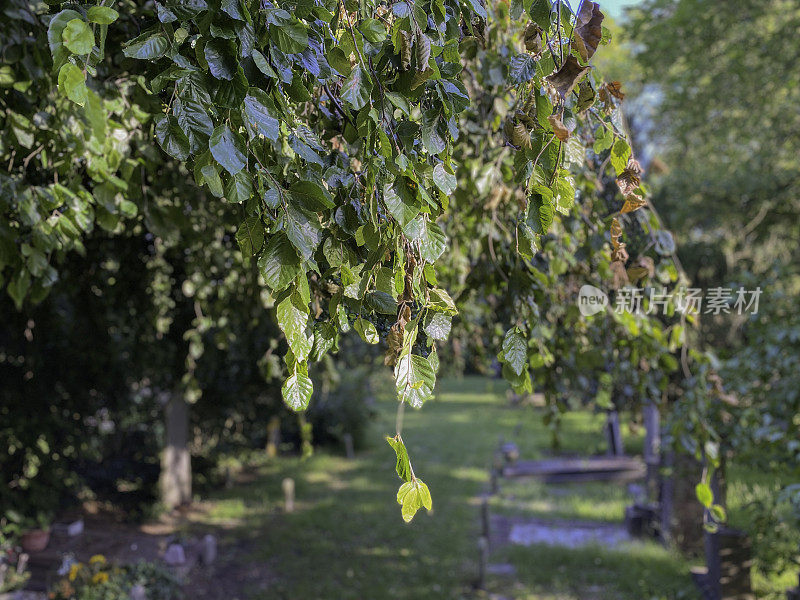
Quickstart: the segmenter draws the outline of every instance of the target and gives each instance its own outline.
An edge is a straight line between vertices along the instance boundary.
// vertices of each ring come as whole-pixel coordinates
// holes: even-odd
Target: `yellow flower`
[[[89,561],[90,564],[103,564],[107,561],[106,560],[104,556],[100,554],[99,554],[92,556]]]
[[[82,563],[75,563],[70,566],[70,569],[68,577],[69,581],[74,581],[82,567]]]
[[[107,582],[109,580],[109,576],[107,572],[98,572],[93,576],[91,580],[93,584],[99,584]]]

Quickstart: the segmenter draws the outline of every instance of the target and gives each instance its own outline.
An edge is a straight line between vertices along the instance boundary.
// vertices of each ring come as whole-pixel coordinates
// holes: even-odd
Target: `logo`
[[[578,307],[582,315],[587,316],[591,316],[605,309],[609,304],[609,299],[606,293],[594,286],[586,284],[580,288],[578,298]]]

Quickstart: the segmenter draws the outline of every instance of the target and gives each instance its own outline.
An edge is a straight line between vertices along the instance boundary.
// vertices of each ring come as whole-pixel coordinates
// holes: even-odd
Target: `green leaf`
[[[214,159],[232,175],[234,175],[243,169],[247,165],[247,160],[245,154],[245,145],[240,135],[234,132],[226,125],[220,125],[214,129],[209,141],[209,148]]]
[[[552,224],[555,214],[552,198],[552,192],[546,188],[541,191],[550,196],[534,191],[529,202],[526,222],[533,232],[541,235],[546,234]]]
[[[395,381],[398,400],[409,404],[414,408],[421,408],[425,401],[432,398],[435,381],[435,373],[426,358],[413,354],[405,354],[398,359],[395,369]]]
[[[192,98],[179,97],[173,104],[173,108],[172,112],[176,119],[180,127],[188,139],[190,144],[190,148],[192,152],[197,152],[207,146],[209,136],[213,133],[214,128],[212,119],[207,113],[202,103]]]
[[[119,15],[117,11],[109,7],[103,6],[91,6],[87,12],[87,17],[90,22],[102,25],[107,25],[116,21]]]
[[[74,10],[66,9],[56,14],[49,22],[47,36],[50,50],[53,61],[53,70],[59,69],[67,59],[70,53],[63,43],[62,34],[68,23],[73,20],[82,18],[80,14]]]
[[[435,311],[442,312],[451,316],[458,314],[458,311],[453,300],[445,290],[438,288],[431,288],[428,293],[429,295],[427,306]]]
[[[398,436],[394,437],[386,436],[386,439],[389,444],[395,451],[397,460],[396,465],[396,472],[401,479],[407,482],[411,481],[411,469],[409,457],[405,446],[402,440]]]
[[[536,22],[544,31],[548,31],[550,27],[550,16],[552,7],[551,0],[533,0],[533,1],[529,9],[529,13],[534,22]]]
[[[359,63],[352,70],[341,86],[340,93],[341,99],[351,105],[355,110],[359,110],[369,103],[370,100],[371,86],[368,81],[364,80],[363,72]]]
[[[273,141],[278,139],[280,132],[280,124],[277,118],[273,116],[275,111],[273,102],[266,93],[259,89],[255,88],[251,88],[244,100],[244,112],[247,128],[253,138],[260,134]]]
[[[284,233],[280,232],[272,236],[258,261],[258,268],[267,285],[275,292],[279,292],[286,288],[295,278],[300,271],[300,260],[292,245]]]
[[[250,257],[256,255],[260,250],[264,242],[265,232],[264,227],[260,219],[257,215],[250,215],[239,227],[236,234],[236,239],[244,257]]]
[[[437,312],[429,313],[429,314],[426,318],[426,322],[424,328],[425,333],[431,338],[437,340],[445,340],[449,335],[452,326],[451,317],[443,313]]]
[[[627,142],[619,137],[611,148],[610,161],[618,177],[626,167],[631,154],[631,149]]]
[[[468,0],[466,2],[473,11],[473,12],[484,20],[488,18],[487,12],[481,1],[482,0]]]
[[[563,214],[568,214],[574,204],[575,196],[574,181],[567,170],[562,170],[553,188],[554,199],[557,210]]]
[[[7,292],[14,302],[17,310],[21,309],[25,298],[31,285],[31,279],[30,274],[26,269],[22,268],[9,281],[7,287]]]
[[[269,30],[270,36],[274,39],[276,44],[281,51],[287,54],[299,53],[308,47],[308,35],[304,27],[298,21],[292,21],[279,25],[271,25]]]
[[[316,325],[314,331],[314,343],[311,355],[311,361],[319,362],[325,354],[336,346],[337,340],[337,332],[334,326],[329,322],[323,322]]]
[[[154,128],[156,138],[164,151],[168,154],[180,160],[185,160],[189,157],[190,145],[189,140],[179,125],[177,119],[171,115],[162,115],[156,119]]]
[[[298,361],[304,362],[312,350],[313,344],[313,336],[309,335],[310,329],[308,325],[309,313],[308,305],[304,304],[299,293],[294,292],[282,300],[277,306],[276,312],[279,325],[285,336],[292,352]]]
[[[421,239],[420,250],[421,257],[427,262],[432,263],[436,261],[445,251],[447,247],[447,238],[437,223],[427,223]]]
[[[502,343],[502,349],[505,361],[513,370],[517,375],[521,375],[527,364],[527,341],[523,335],[515,328],[508,331]]]
[[[85,76],[81,69],[71,63],[65,63],[59,71],[58,80],[58,87],[62,94],[80,106],[84,106],[88,99],[88,91],[85,82]]]
[[[509,65],[509,73],[508,78],[511,83],[518,84],[529,81],[534,78],[536,74],[537,60],[534,56],[527,54],[521,54],[511,58]]]
[[[413,518],[418,510],[424,506],[428,511],[432,510],[432,499],[427,486],[422,480],[416,478],[411,481],[403,484],[398,491],[397,500],[401,507],[401,513],[405,522],[410,522]]]
[[[406,115],[410,115],[411,109],[410,105],[407,99],[401,94],[397,92],[390,91],[386,91],[385,95],[390,101],[393,105],[399,109]]]
[[[702,482],[697,484],[695,488],[696,496],[699,501],[704,507],[709,508],[713,505],[713,499],[714,501],[713,493],[711,489],[708,484]]]
[[[152,60],[163,56],[166,52],[169,46],[169,42],[167,38],[160,34],[154,34],[139,37],[126,46],[123,51],[124,55],[130,58],[145,60]]]
[[[207,43],[204,49],[204,55],[212,76],[217,79],[232,80],[237,72],[236,50],[232,41],[220,38],[214,38]]]
[[[306,375],[300,372],[294,372],[284,383],[282,387],[282,394],[284,401],[292,410],[297,411],[305,410],[308,406],[313,392],[313,385],[311,379]]]
[[[387,35],[386,29],[382,23],[375,19],[369,18],[364,20],[359,24],[358,28],[361,32],[366,40],[374,44],[380,43],[386,39]]]
[[[238,0],[222,0],[221,5],[222,10],[235,20],[244,21],[245,19],[241,13],[239,6]]]
[[[235,174],[229,179],[225,188],[225,197],[228,202],[241,204],[247,201],[253,194],[254,189],[252,180],[249,174],[244,170]]]
[[[285,231],[289,239],[297,250],[299,255],[306,261],[311,259],[318,246],[321,239],[321,227],[318,217],[314,214],[307,214],[303,211],[293,206],[289,205],[284,214]]]
[[[709,509],[713,518],[719,522],[725,522],[727,519],[727,513],[725,509],[722,505],[717,504],[713,504]]]
[[[298,181],[290,186],[291,197],[298,202],[303,208],[309,211],[317,212],[332,208],[335,206],[330,193],[322,186],[312,181]]]
[[[257,50],[254,49],[252,52],[252,57],[255,63],[257,68],[265,75],[270,78],[275,79],[279,78],[277,74],[263,54]]]
[[[419,214],[421,208],[417,202],[404,201],[400,194],[398,194],[394,186],[387,184],[384,188],[384,202],[388,210],[401,226],[404,227]]]
[[[363,318],[359,318],[354,322],[353,327],[362,339],[369,344],[377,344],[380,339],[375,325],[371,322]]]
[[[456,190],[457,182],[455,175],[450,173],[445,167],[443,163],[439,163],[433,170],[433,180],[436,186],[445,194],[449,196]]]
[[[84,20],[75,18],[69,21],[64,29],[62,33],[62,39],[65,46],[71,51],[76,54],[81,55],[89,54],[92,50],[95,40],[94,36],[89,26]]]
[[[202,182],[198,181],[200,185],[204,184],[208,185],[209,189],[214,196],[219,198],[224,195],[224,191],[222,181],[218,170],[214,164],[208,164],[202,166],[200,170],[202,177]]]

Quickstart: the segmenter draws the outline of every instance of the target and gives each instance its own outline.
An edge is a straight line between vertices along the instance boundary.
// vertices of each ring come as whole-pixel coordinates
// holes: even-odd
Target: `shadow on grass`
[[[394,497],[401,482],[394,472],[394,455],[382,436],[394,433],[396,403],[388,390],[379,395],[377,418],[372,428],[372,445],[352,460],[320,451],[309,459],[281,458],[254,465],[246,483],[212,494],[204,517],[195,526],[216,529],[222,540],[221,555],[228,562],[247,563],[262,572],[219,598],[356,599],[474,598],[471,586],[477,575],[479,512],[476,497],[486,489],[492,456],[500,437],[515,440],[523,458],[537,458],[549,452],[551,433],[542,423],[541,413],[531,408],[510,408],[505,401],[505,384],[481,378],[442,382],[437,398],[420,411],[406,410],[403,434],[416,474],[430,486],[434,508],[430,515],[421,510],[411,524],[404,523]],[[655,573],[659,582],[677,589],[673,580],[685,576],[684,565],[637,548],[626,551],[513,548],[507,558],[515,564],[522,580],[521,596],[511,589],[509,597],[547,597],[523,595],[530,589],[570,589],[570,582],[580,581],[606,591],[597,598],[644,598],[640,583]],[[602,445],[602,416],[587,412],[568,415],[563,422],[564,452],[588,454]],[[287,515],[283,510],[282,479],[290,476],[296,484],[296,511]]]

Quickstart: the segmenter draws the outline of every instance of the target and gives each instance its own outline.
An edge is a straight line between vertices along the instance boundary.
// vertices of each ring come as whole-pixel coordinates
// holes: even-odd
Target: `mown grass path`
[[[542,423],[541,413],[530,407],[512,408],[505,402],[505,384],[481,378],[442,381],[437,398],[419,411],[407,410],[403,433],[417,475],[428,483],[435,503],[432,515],[421,511],[409,525],[404,523],[394,499],[400,481],[394,473],[394,453],[382,438],[394,433],[395,403],[387,391],[377,401],[378,416],[372,428],[371,445],[352,460],[322,451],[307,459],[282,458],[255,465],[249,481],[213,495],[202,524],[223,531],[223,551],[236,551],[237,561],[259,565],[261,582],[243,591],[243,597],[299,600],[480,598],[471,588],[477,574],[478,495],[486,489],[490,462],[500,436],[516,441],[524,458],[536,458],[549,451],[551,434]],[[615,551],[596,548],[572,550],[543,547],[510,547],[492,559],[511,562],[517,569],[516,580],[497,578],[490,581],[490,589],[507,597],[576,600],[601,599],[696,598],[684,560],[654,544],[637,544]],[[496,509],[542,516],[551,510],[558,517],[617,519],[627,499],[623,490],[613,487],[605,491],[593,486],[559,495],[533,487],[516,491],[516,500],[501,497],[494,502]],[[566,416],[563,423],[563,452],[590,454],[602,447],[602,417],[586,412]],[[295,479],[297,499],[295,513],[283,513],[281,482],[286,476]]]

